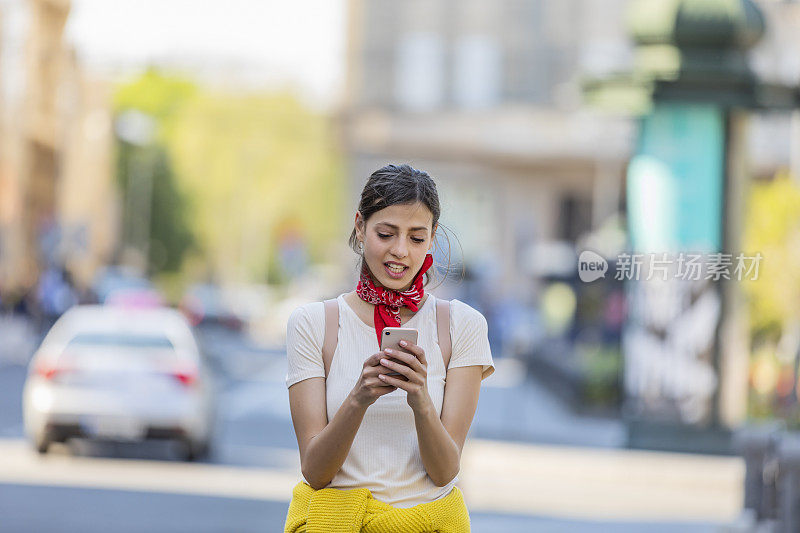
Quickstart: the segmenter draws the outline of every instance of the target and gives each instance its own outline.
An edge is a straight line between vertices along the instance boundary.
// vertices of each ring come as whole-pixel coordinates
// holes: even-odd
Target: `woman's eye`
[[[378,237],[382,239],[386,239],[392,237],[392,235],[390,234],[377,233]],[[425,239],[420,238],[412,237],[412,241],[416,243],[423,243]]]

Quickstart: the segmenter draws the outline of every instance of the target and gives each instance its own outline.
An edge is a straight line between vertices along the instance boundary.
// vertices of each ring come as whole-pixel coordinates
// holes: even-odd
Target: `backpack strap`
[[[444,363],[445,373],[448,367],[452,349],[450,331],[450,302],[446,300],[437,300],[437,307],[436,311],[438,340]]]
[[[322,349],[322,355],[324,367],[325,378],[327,379],[338,341],[339,312],[339,308],[337,299],[324,300],[325,322],[325,331]]]
[[[339,307],[337,299],[324,300],[325,328],[322,355],[326,380],[329,372],[338,341]],[[450,331],[450,302],[446,300],[437,300],[437,308],[436,312],[438,341],[446,372],[448,367],[452,349]]]

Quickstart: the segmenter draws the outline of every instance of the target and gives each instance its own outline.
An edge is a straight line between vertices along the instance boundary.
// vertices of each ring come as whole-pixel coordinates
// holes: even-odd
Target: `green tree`
[[[311,112],[290,94],[280,93],[267,94],[212,90],[182,78],[151,70],[118,88],[115,100],[117,110],[136,109],[154,117],[158,123],[157,144],[163,148],[164,176],[174,176],[174,182],[167,178],[160,188],[154,186],[154,226],[172,228],[170,235],[162,234],[156,238],[167,248],[174,246],[182,253],[168,256],[163,264],[173,266],[183,262],[183,272],[190,277],[211,277],[222,280],[282,282],[294,273],[283,270],[278,259],[279,239],[288,231],[305,243],[311,262],[324,260],[332,240],[345,238],[340,225],[344,184],[341,158],[337,149],[330,117]]]
[[[746,281],[744,287],[749,300],[752,332],[756,338],[769,338],[776,339],[800,322],[800,187],[795,179],[785,172],[781,172],[771,181],[754,183],[750,190],[743,242],[745,250],[750,254],[761,253],[763,258],[759,267],[758,280]]]
[[[753,355],[751,362],[751,380],[754,390],[749,399],[751,417],[782,417],[790,427],[797,427],[800,422],[800,410],[797,403],[797,357],[800,350],[800,187],[795,179],[786,172],[780,172],[772,181],[755,183],[751,186],[747,216],[745,222],[744,245],[749,254],[762,253],[758,279],[745,281],[744,289],[749,301]]]
[[[149,228],[146,264],[149,275],[180,271],[185,254],[195,247],[196,243],[190,227],[187,208],[188,198],[179,186],[178,179],[172,166],[165,139],[171,120],[179,108],[190,102],[197,91],[195,84],[184,78],[163,76],[154,69],[150,69],[133,80],[119,85],[114,96],[114,110],[117,117],[129,111],[137,111],[154,120],[156,127],[151,140],[141,147],[118,138],[116,155],[118,185],[123,196],[123,244],[142,248],[142,243],[133,242],[137,225]]]
[[[307,242],[312,260],[321,260],[327,244],[333,238],[341,238],[340,218],[343,188],[340,159],[335,150],[329,120],[308,111],[290,95],[234,95],[206,92],[180,111],[168,140],[179,173],[196,206],[193,216],[193,225],[216,272],[223,277],[267,281],[284,281],[276,268],[277,230],[284,220],[296,220],[296,228]]]
[[[134,247],[142,243],[135,242],[136,226],[145,225],[148,229],[148,250],[146,261],[148,274],[155,275],[165,272],[178,272],[181,267],[184,256],[196,244],[188,225],[187,214],[187,200],[177,189],[176,179],[164,147],[157,144],[141,147],[119,140],[117,144],[117,181],[120,190],[125,192],[126,200],[123,204],[123,244]],[[131,180],[149,180],[149,185],[145,188],[131,187]],[[130,192],[145,190],[144,196]],[[146,212],[149,220],[145,222],[141,218]],[[129,198],[128,194],[133,194],[135,198]]]
[[[128,109],[135,109],[155,118],[159,126],[159,133],[160,137],[168,129],[177,111],[189,103],[199,90],[198,86],[192,81],[186,78],[174,75],[164,75],[154,68],[150,69],[133,79],[119,85],[116,89],[113,100],[115,110],[120,111]]]

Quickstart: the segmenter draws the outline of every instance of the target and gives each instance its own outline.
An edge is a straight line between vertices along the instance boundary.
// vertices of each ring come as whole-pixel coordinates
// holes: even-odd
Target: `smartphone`
[[[380,350],[391,349],[399,351],[404,351],[410,353],[399,345],[399,340],[404,340],[412,344],[417,344],[418,338],[418,330],[413,328],[395,327],[385,327],[382,332],[381,337]],[[395,371],[387,373],[389,375],[403,375]],[[392,358],[396,362],[404,364],[402,361]]]

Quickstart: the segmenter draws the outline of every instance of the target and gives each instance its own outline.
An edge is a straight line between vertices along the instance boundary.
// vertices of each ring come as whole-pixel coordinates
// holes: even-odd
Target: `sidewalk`
[[[473,438],[465,445],[459,483],[471,511],[478,513],[503,513],[571,520],[705,523],[723,524],[733,522],[741,509],[744,466],[738,458],[624,450],[607,450],[504,443]],[[272,501],[288,501],[292,488],[300,478],[296,454],[284,449],[271,450],[282,465],[276,468],[247,468],[205,464],[190,464],[153,461],[75,457],[57,454],[39,457],[21,439],[0,440],[0,483],[30,485],[65,486],[199,495]]]
[[[740,458],[630,450],[597,449],[510,443],[473,439],[467,442],[463,451],[460,484],[471,509],[585,520],[624,521],[630,520],[658,522],[663,521],[730,523],[740,514],[743,497],[744,462]]]

